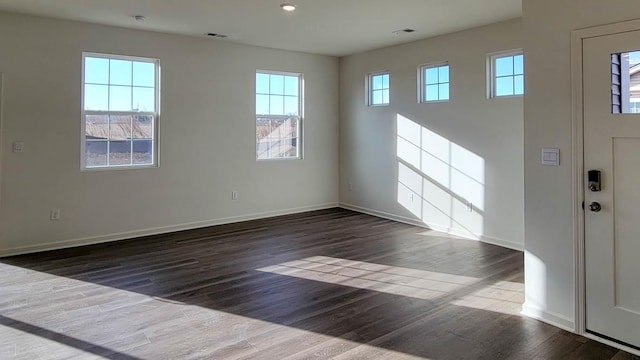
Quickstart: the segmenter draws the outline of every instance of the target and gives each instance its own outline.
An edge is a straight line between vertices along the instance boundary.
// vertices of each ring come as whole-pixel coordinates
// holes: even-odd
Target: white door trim
[[[3,152],[4,143],[3,141],[4,137],[3,120],[3,95],[4,73],[0,72],[0,205],[2,201],[2,186],[3,162],[2,160],[4,155]]]
[[[584,200],[584,146],[583,77],[583,40],[590,38],[640,30],[640,19],[582,29],[572,31],[571,46],[572,110],[572,161],[573,183],[574,214],[573,219],[574,230],[575,272],[574,286],[575,292],[575,332],[582,335],[633,354],[640,355],[640,351],[594,335],[586,332],[586,313],[585,244],[585,213],[581,207]]]

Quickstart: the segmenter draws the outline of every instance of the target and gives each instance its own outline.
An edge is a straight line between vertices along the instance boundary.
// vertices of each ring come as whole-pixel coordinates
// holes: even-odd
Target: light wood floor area
[[[523,253],[481,243],[450,237],[423,229],[341,209],[333,209],[72,249],[0,259],[0,359],[330,359],[633,359],[631,355],[519,315],[523,294]]]

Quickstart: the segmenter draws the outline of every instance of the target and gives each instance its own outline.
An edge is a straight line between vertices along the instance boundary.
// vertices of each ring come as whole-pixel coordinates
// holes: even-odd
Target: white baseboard
[[[575,324],[573,320],[560,314],[550,312],[538,306],[532,304],[528,302],[525,302],[522,307],[521,314],[528,317],[544,322],[551,325],[573,333],[576,333]]]
[[[4,249],[0,249],[0,258],[4,257],[73,247],[103,243],[134,238],[139,237],[207,227],[273,217],[339,207],[338,203],[328,203],[311,206],[294,208],[230,217],[173,225],[125,232],[67,240],[56,242],[16,248]]]
[[[339,206],[346,209],[371,215],[416,226],[422,227],[460,237],[469,238],[463,232],[444,227],[434,226],[428,226],[419,220],[405,217],[381,211],[346,203],[340,203]],[[483,236],[480,237],[479,241],[519,251],[524,251],[524,245],[519,243],[489,236]]]

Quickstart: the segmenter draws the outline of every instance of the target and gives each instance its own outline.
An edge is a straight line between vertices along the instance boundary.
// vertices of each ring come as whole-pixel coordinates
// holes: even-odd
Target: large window
[[[387,71],[382,73],[374,73],[368,75],[368,102],[369,106],[382,106],[389,105],[390,89],[390,75]]]
[[[441,102],[449,100],[449,91],[450,87],[449,72],[449,65],[446,63],[440,63],[436,64],[432,64],[421,66],[421,96],[420,101],[424,103],[429,102]]]
[[[490,56],[491,64],[491,69],[490,73],[491,81],[490,97],[520,96],[524,94],[524,57],[521,51],[506,53]]]
[[[256,71],[256,159],[261,160],[286,159],[298,159],[302,157],[301,141],[303,92],[303,79],[301,74],[274,72]]]
[[[82,167],[86,169],[101,168],[156,166],[157,162],[157,127],[159,111],[159,61],[155,59],[88,53],[83,53],[83,79],[82,130],[83,134],[82,151]]]

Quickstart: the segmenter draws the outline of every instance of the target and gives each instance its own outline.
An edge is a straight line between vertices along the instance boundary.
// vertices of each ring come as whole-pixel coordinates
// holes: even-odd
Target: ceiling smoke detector
[[[229,36],[227,35],[216,33],[207,33],[206,35],[210,37],[222,38],[226,38]]]
[[[415,32],[415,30],[410,28],[408,28],[404,29],[398,30],[391,32],[395,35],[400,35]]]

